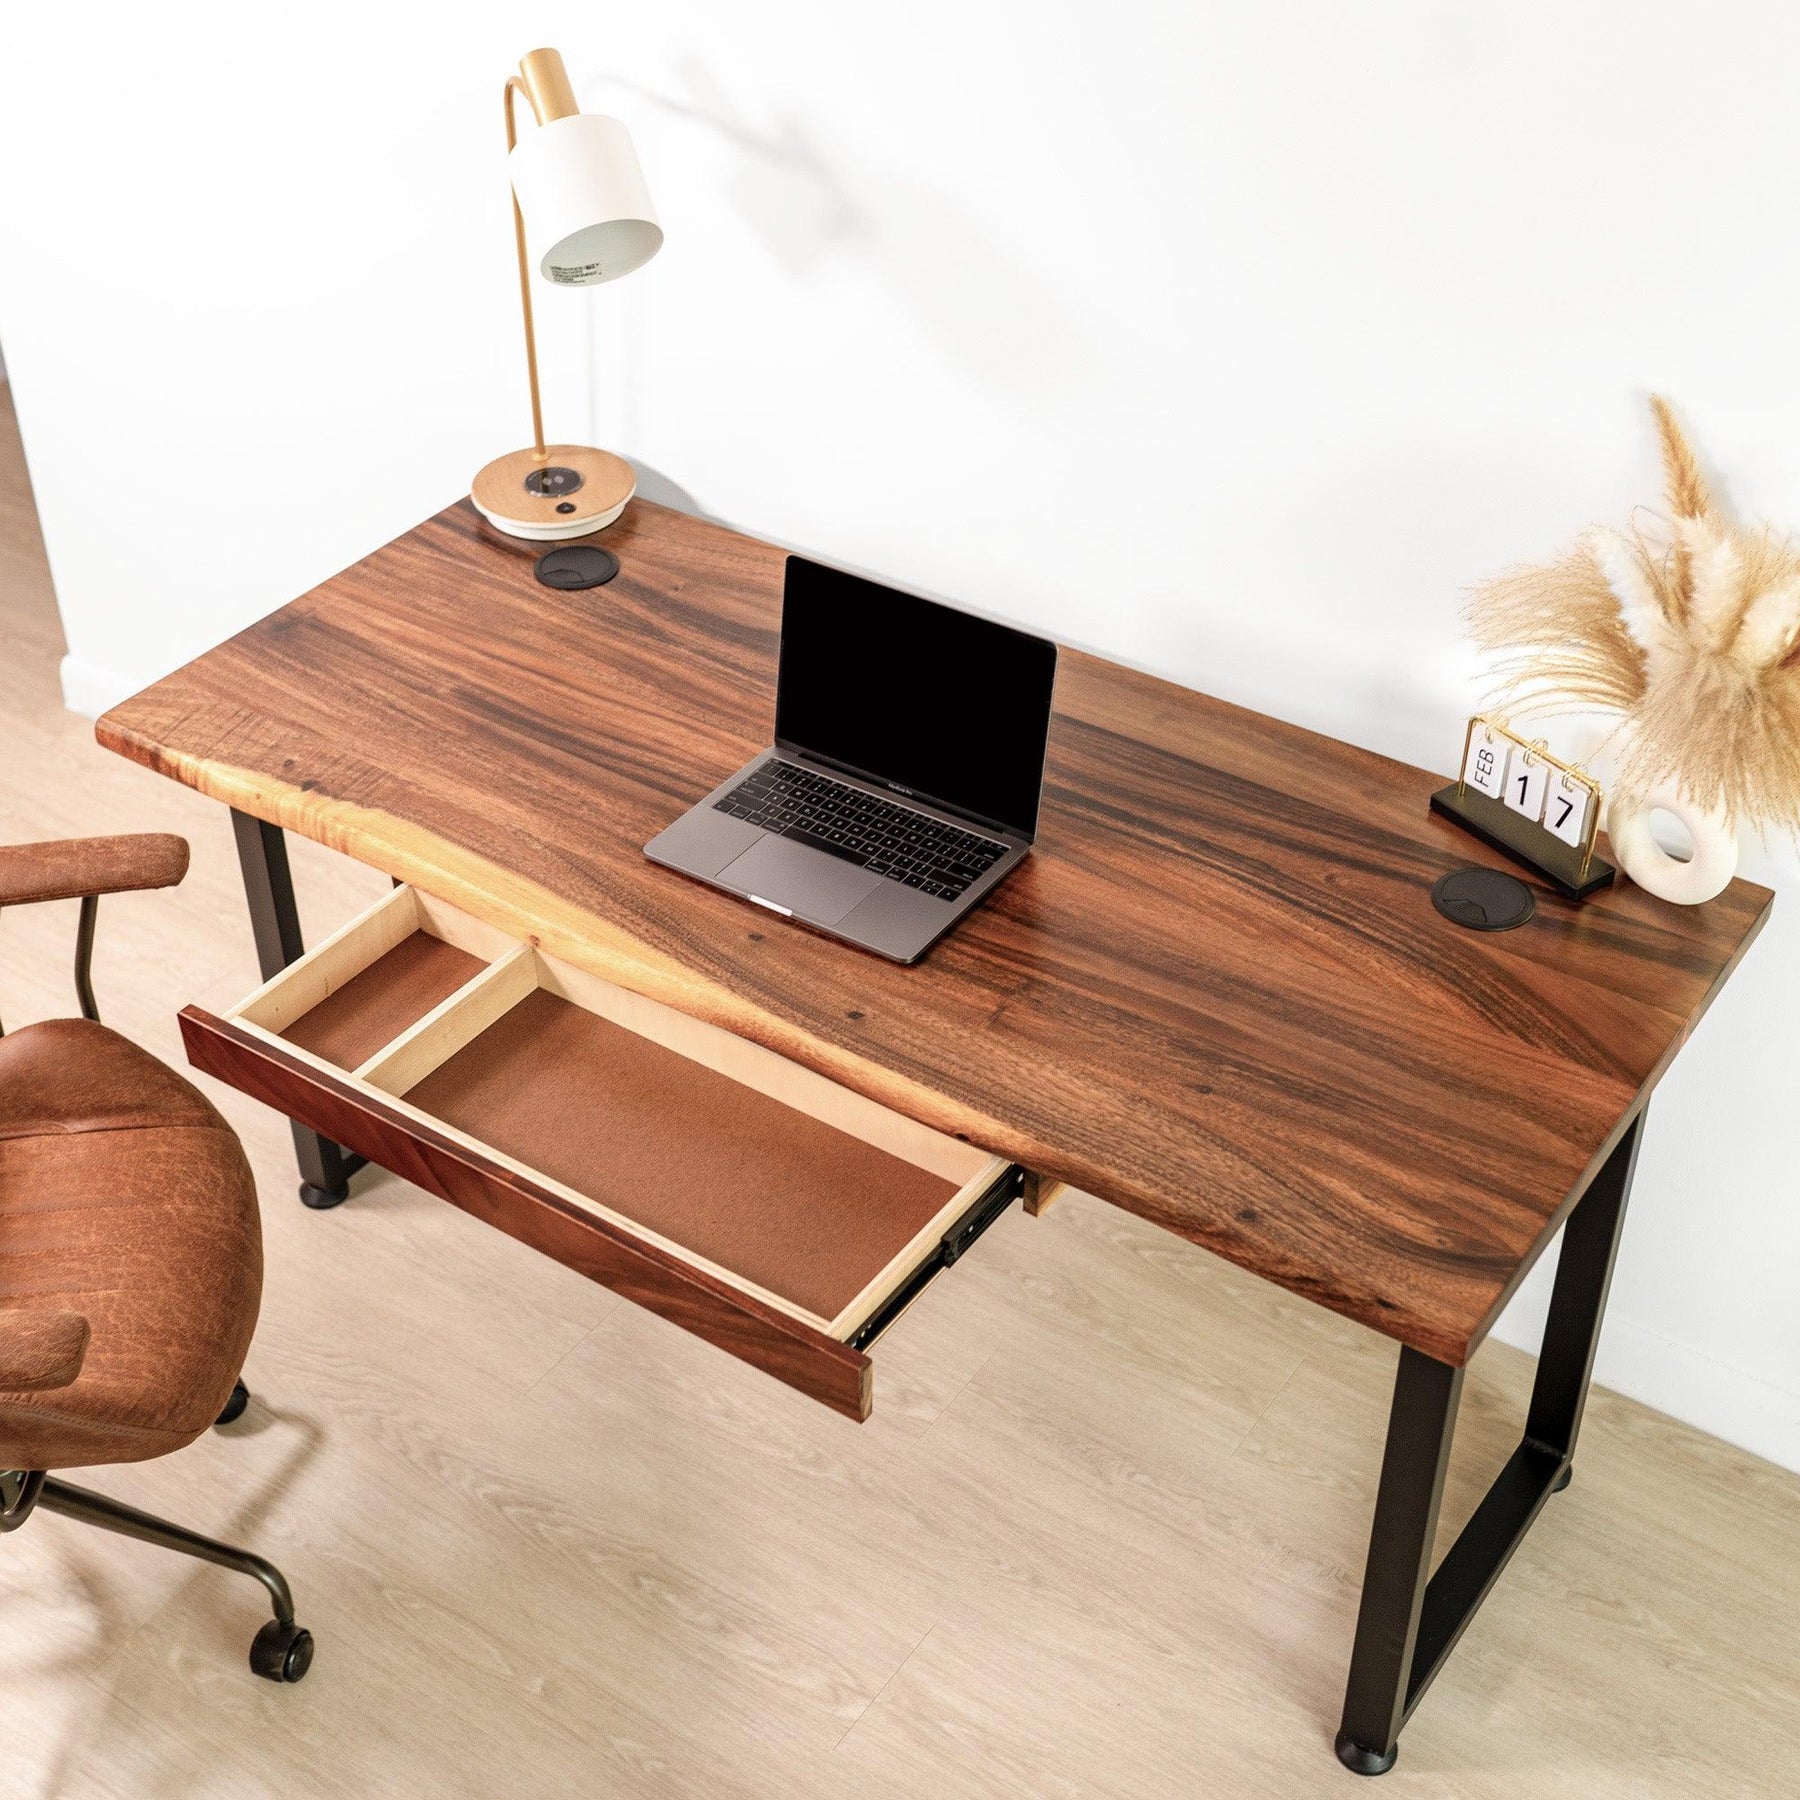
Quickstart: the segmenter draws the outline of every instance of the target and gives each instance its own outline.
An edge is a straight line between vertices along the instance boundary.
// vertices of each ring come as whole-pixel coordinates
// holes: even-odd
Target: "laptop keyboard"
[[[714,803],[716,809],[949,901],[957,898],[1004,853],[1007,846],[802,767],[772,758]]]

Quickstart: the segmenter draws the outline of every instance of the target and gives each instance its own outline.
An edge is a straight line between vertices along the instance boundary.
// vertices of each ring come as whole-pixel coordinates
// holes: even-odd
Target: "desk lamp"
[[[615,521],[635,491],[635,475],[625,459],[594,447],[544,443],[527,242],[544,245],[538,271],[557,286],[590,287],[632,272],[655,255],[663,240],[629,133],[620,120],[579,111],[562,57],[554,48],[530,51],[504,87],[504,105],[534,438],[534,446],[502,456],[477,472],[470,489],[474,505],[498,530],[523,539],[563,539],[595,532]],[[521,93],[529,101],[538,127],[521,142],[517,134],[515,103]]]

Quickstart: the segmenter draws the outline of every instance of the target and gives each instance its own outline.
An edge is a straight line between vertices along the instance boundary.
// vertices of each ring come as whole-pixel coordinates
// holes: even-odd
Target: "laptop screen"
[[[775,733],[778,747],[807,754],[956,812],[1033,837],[1035,833],[1056,659],[1055,643],[792,555],[787,559]]]

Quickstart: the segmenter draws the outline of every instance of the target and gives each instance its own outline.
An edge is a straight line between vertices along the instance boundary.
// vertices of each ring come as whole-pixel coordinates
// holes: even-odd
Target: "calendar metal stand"
[[[1599,784],[1580,767],[1550,754],[1543,740],[1528,741],[1502,721],[1478,714],[1469,721],[1457,780],[1432,795],[1431,809],[1543,878],[1568,899],[1578,900],[1614,882],[1615,866],[1596,853],[1601,794]],[[1518,751],[1587,791],[1589,798],[1582,842],[1572,845],[1557,836],[1540,821],[1515,810],[1504,801],[1470,786],[1466,778],[1470,750],[1478,727],[1504,739]]]

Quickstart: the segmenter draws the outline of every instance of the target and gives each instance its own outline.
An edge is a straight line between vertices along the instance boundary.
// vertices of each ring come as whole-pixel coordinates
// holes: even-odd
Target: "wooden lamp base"
[[[560,444],[514,452],[490,462],[478,472],[471,485],[471,500],[493,527],[515,537],[537,540],[559,540],[594,533],[615,521],[635,492],[635,475],[629,463],[617,455],[591,447]]]

